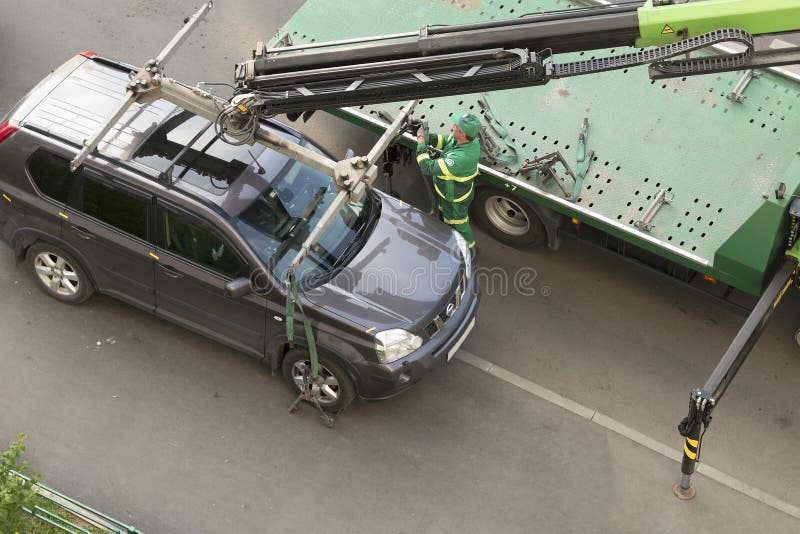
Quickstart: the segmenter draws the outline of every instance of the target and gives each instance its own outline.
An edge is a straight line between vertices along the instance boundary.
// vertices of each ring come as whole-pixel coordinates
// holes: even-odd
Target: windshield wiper
[[[374,218],[375,201],[372,197],[368,195],[365,202],[363,209],[367,209],[367,202],[371,203],[370,204],[369,212],[360,226],[345,246],[336,261],[332,265],[331,270],[333,270],[343,263],[345,260],[349,260],[352,255],[350,252],[352,246],[359,241],[364,234]]]

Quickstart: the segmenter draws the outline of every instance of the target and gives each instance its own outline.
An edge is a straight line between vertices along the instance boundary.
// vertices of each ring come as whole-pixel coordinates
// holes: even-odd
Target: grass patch
[[[36,506],[64,520],[64,528],[57,527],[47,522],[40,517],[31,517],[29,528],[24,532],[29,532],[32,534],[62,534],[66,532],[78,533],[83,532],[70,526],[70,523],[84,530],[93,534],[103,534],[109,532],[105,530],[98,528],[84,520],[58,504],[40,495],[37,495],[36,502]],[[37,510],[37,515],[43,515],[52,521],[58,524],[63,523],[58,520],[48,516]]]

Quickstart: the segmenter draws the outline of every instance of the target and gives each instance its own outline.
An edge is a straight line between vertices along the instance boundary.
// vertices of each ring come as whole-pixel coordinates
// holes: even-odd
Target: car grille
[[[425,331],[430,338],[434,337],[444,326],[447,321],[452,317],[461,304],[467,285],[467,280],[463,269],[459,275],[458,280],[459,282],[453,295],[446,305],[432,321],[426,326]]]

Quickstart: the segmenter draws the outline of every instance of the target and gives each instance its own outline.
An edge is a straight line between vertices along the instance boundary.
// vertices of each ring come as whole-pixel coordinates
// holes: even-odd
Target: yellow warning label
[[[661,33],[663,35],[675,33],[673,29],[672,29],[670,25],[665,25]]]
[[[781,301],[783,297],[788,290],[794,282],[794,276],[792,276],[786,283],[780,292],[778,296],[772,306],[772,309],[775,309]]]

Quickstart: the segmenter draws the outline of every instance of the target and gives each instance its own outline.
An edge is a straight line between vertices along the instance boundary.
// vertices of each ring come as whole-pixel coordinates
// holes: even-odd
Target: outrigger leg
[[[678,426],[679,433],[685,438],[681,469],[682,475],[680,482],[675,484],[673,490],[678,499],[687,500],[695,496],[696,490],[692,484],[691,478],[699,461],[700,450],[703,436],[711,423],[713,411],[758,339],[783,296],[796,281],[798,272],[798,247],[794,246],[787,254],[786,261],[775,275],[713,372],[703,387],[692,391],[688,415]]]

